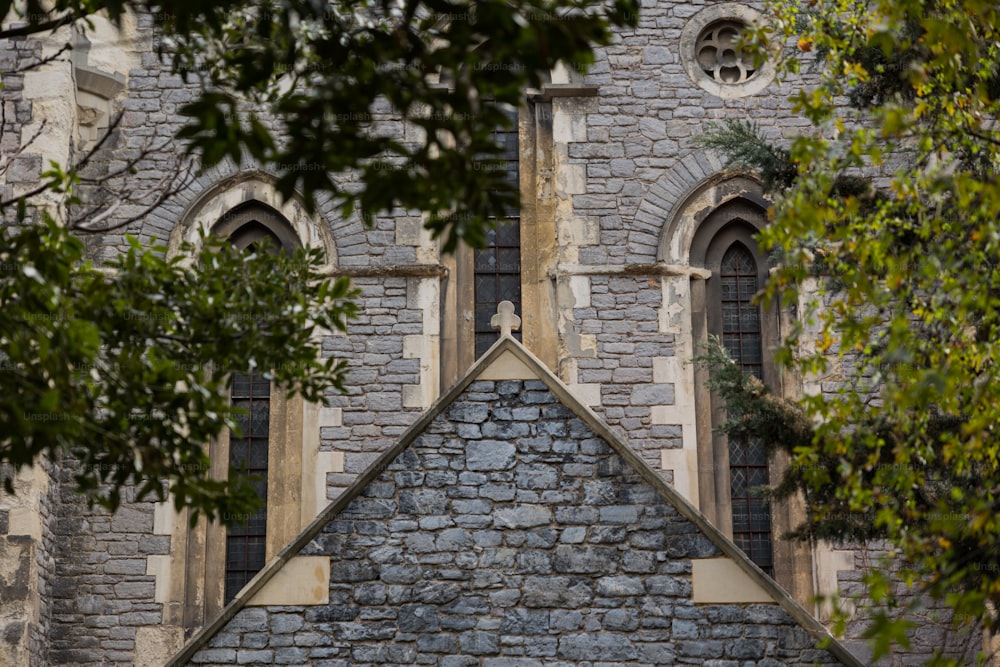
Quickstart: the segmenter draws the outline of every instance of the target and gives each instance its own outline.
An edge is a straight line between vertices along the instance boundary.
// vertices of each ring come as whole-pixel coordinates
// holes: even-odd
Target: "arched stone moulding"
[[[690,265],[692,248],[702,222],[713,212],[737,200],[743,200],[760,209],[761,215],[746,215],[740,216],[759,230],[766,225],[765,215],[771,203],[764,197],[760,183],[749,176],[721,173],[710,177],[694,188],[676,205],[663,226],[657,252],[657,261]]]
[[[323,272],[332,272],[337,267],[337,252],[331,232],[323,220],[309,214],[296,196],[284,201],[274,187],[275,177],[258,170],[240,172],[222,180],[207,188],[189,204],[171,234],[168,249],[168,256],[174,256],[180,252],[182,243],[186,241],[199,248],[202,234],[208,234],[223,218],[226,214],[248,203],[255,202],[271,208],[285,219],[303,246],[321,248],[324,257]]]

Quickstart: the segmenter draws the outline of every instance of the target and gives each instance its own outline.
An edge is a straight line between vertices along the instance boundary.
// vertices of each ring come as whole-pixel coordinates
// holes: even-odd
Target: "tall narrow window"
[[[270,383],[259,374],[247,375],[237,373],[233,375],[231,396],[233,405],[244,410],[237,418],[240,428],[240,434],[233,433],[230,438],[229,457],[230,467],[234,474],[253,478],[252,483],[262,504],[259,510],[250,517],[238,517],[249,521],[236,523],[229,527],[226,540],[225,603],[229,602],[263,567],[266,559],[267,489],[270,413]]]
[[[233,406],[243,411],[237,418],[239,433],[231,432],[229,444],[229,465],[232,475],[249,477],[261,503],[260,510],[248,517],[235,517],[226,533],[225,576],[224,603],[228,604],[236,595],[265,565],[267,556],[267,511],[270,440],[270,414],[272,406],[270,382],[260,373],[246,374],[234,372],[232,376],[231,401]],[[216,233],[225,232],[234,246],[247,253],[263,252],[273,254],[290,251],[297,244],[294,235],[268,210],[254,204],[231,211],[216,228]]]
[[[772,574],[773,566],[770,510],[764,498],[754,493],[753,489],[769,484],[767,452],[759,440],[729,438],[730,484],[734,542],[765,572]],[[763,356],[760,310],[751,300],[758,289],[758,267],[751,252],[741,243],[735,242],[724,254],[720,269],[722,324],[722,342],[732,358],[748,373],[762,379]]]
[[[490,325],[491,318],[497,311],[497,304],[507,299],[515,305],[515,312],[520,312],[521,308],[520,214],[519,207],[506,210],[504,217],[495,220],[495,229],[490,231],[487,238],[487,247],[475,251],[474,262],[475,306],[475,354],[478,359],[497,339],[497,334]],[[505,163],[507,180],[518,190],[520,180],[517,111],[512,116],[514,122],[510,128],[498,127],[494,129],[494,140],[504,149],[500,159]],[[520,331],[514,334],[520,340]]]

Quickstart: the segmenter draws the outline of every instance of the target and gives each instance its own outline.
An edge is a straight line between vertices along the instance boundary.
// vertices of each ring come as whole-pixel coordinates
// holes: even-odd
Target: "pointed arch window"
[[[731,357],[745,372],[763,380],[763,350],[760,308],[753,303],[753,297],[759,288],[758,265],[753,255],[743,243],[736,241],[730,245],[723,256],[719,272],[719,302],[717,306],[721,312],[721,341]],[[768,457],[763,444],[759,440],[732,437],[728,439],[730,491],[734,542],[764,571],[771,574],[773,569],[773,556],[770,509],[765,499],[753,490],[769,484]]]
[[[229,434],[226,457],[230,474],[249,477],[261,501],[260,510],[247,517],[231,517],[225,532],[224,586],[223,604],[228,604],[240,591],[267,563],[269,542],[274,542],[268,530],[271,489],[268,479],[280,471],[272,470],[274,463],[281,467],[281,461],[273,461],[272,451],[282,445],[272,433],[272,412],[280,409],[281,397],[272,396],[271,383],[260,373],[233,372],[230,396],[233,405],[244,411],[235,417],[240,429]],[[236,248],[245,252],[292,253],[299,245],[298,237],[284,218],[271,208],[258,202],[249,202],[226,213],[213,228],[214,234],[227,237]]]
[[[272,392],[270,382],[260,373],[232,372],[231,403],[244,411],[236,417],[240,432],[229,433],[228,462],[230,474],[249,477],[261,501],[258,511],[247,517],[231,517],[237,520],[226,528],[223,604],[227,604],[266,564],[268,553],[268,505],[271,450],[273,446],[271,431]],[[298,239],[284,220],[275,211],[256,203],[252,203],[228,212],[213,229],[216,234],[227,236],[231,244],[244,252],[291,253],[298,245]]]
[[[710,272],[706,282],[692,283],[693,334],[696,341],[706,342],[709,336],[717,337],[735,362],[747,373],[756,377],[773,388],[779,386],[778,371],[769,352],[778,342],[777,312],[754,303],[754,297],[767,280],[767,264],[758,247],[755,236],[766,221],[766,209],[752,197],[736,196],[721,204],[700,222],[692,240],[690,260]],[[759,490],[769,484],[771,460],[764,442],[747,439],[726,437],[717,430],[732,415],[722,398],[703,388],[708,378],[696,372],[696,380],[703,389],[696,390],[696,403],[705,407],[698,422],[699,456],[713,462],[699,483],[704,488],[713,521],[766,573],[775,574],[776,551],[784,564],[787,549],[774,541],[775,526],[785,527],[784,516],[773,516],[774,507]]]

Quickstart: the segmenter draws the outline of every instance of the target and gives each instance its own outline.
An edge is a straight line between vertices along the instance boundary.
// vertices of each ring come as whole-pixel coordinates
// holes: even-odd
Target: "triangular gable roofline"
[[[291,542],[282,549],[219,613],[214,619],[188,640],[184,647],[167,662],[165,667],[182,667],[230,620],[241,610],[287,562],[321,533],[324,526],[346,508],[401,453],[472,383],[504,353],[511,353],[531,370],[567,408],[582,420],[637,472],[669,503],[685,518],[695,525],[723,554],[733,560],[752,580],[763,588],[786,613],[828,651],[848,667],[866,667],[863,663],[831,635],[825,627],[754,563],[695,507],[675,490],[591,409],[575,397],[567,386],[518,341],[509,335],[501,335],[498,341],[445,393],[437,400],[384,452],[364,471]]]

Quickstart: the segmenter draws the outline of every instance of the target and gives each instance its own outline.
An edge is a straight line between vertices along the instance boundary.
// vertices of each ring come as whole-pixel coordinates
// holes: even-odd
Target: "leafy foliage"
[[[97,12],[117,23],[130,11],[155,16],[160,55],[201,94],[181,110],[190,119],[177,137],[203,170],[229,158],[239,165],[248,157],[278,176],[277,188],[286,198],[296,194],[311,211],[320,197],[334,199],[346,217],[357,210],[369,224],[379,212],[407,209],[427,213],[426,224],[450,252],[462,241],[482,246],[491,221],[517,202],[518,191],[507,181],[491,131],[509,123],[510,112],[559,60],[582,70],[593,60],[593,46],[611,41],[611,27],[636,24],[637,0],[489,0],[474,3],[446,0],[364,0],[359,2],[284,0],[152,3],[145,0],[68,0],[16,3],[0,1],[0,15],[22,19],[0,28],[0,39],[20,38],[90,21]],[[52,165],[36,188],[0,204],[0,217],[24,221],[31,214],[39,221],[5,229],[0,240],[0,364],[0,463],[9,489],[11,474],[44,454],[72,453],[82,464],[75,481],[91,502],[116,509],[124,486],[136,484],[139,497],[165,498],[210,516],[246,514],[255,501],[249,483],[212,481],[203,445],[237,423],[227,397],[230,373],[256,370],[313,401],[343,384],[343,364],[320,357],[318,339],[324,329],[342,328],[354,309],[347,281],[323,279],[315,250],[294,257],[242,256],[208,238],[194,266],[164,256],[164,248],[132,246],[107,268],[90,266],[79,235],[122,228],[146,215],[183,187],[184,164],[165,177],[160,191],[134,203],[114,199],[131,191],[127,176],[141,161],[133,159],[115,173],[95,176],[85,171],[93,151],[74,165]],[[84,185],[101,192],[100,202],[89,201],[79,193]],[[132,217],[109,218],[111,211],[131,203]]]
[[[344,362],[315,355],[316,336],[325,330],[343,329],[355,310],[347,278],[329,282],[317,274],[321,261],[317,250],[301,250],[297,255],[242,254],[225,244],[208,239],[196,265],[186,267],[180,258],[163,259],[163,247],[145,248],[133,239],[129,251],[101,271],[83,260],[83,244],[48,216],[42,224],[6,229],[0,238],[0,341],[5,352],[0,380],[0,453],[14,468],[31,464],[41,454],[72,453],[79,461],[74,483],[91,501],[113,510],[120,504],[122,487],[136,484],[138,497],[151,496],[162,501],[170,492],[177,507],[191,507],[212,517],[227,513],[243,514],[258,501],[249,486],[231,475],[229,481],[211,480],[205,446],[223,427],[239,431],[235,409],[228,400],[231,372],[261,372],[277,385],[316,402],[329,387],[342,387]]]
[[[525,89],[541,87],[544,74],[560,60],[582,70],[593,60],[592,44],[609,42],[611,25],[634,24],[638,7],[634,0],[488,0],[471,4],[458,0],[367,0],[363,2],[261,2],[224,14],[220,30],[169,32],[162,51],[171,55],[175,69],[189,77],[199,76],[207,92],[181,111],[193,120],[181,133],[206,167],[227,156],[239,163],[245,151],[262,162],[276,165],[283,174],[277,186],[286,195],[298,190],[312,206],[315,193],[332,194],[341,204],[344,216],[358,210],[369,223],[377,213],[396,206],[428,212],[427,227],[445,238],[444,249],[452,252],[462,238],[475,247],[483,245],[490,220],[518,200],[516,185],[507,181],[500,161],[492,130],[511,123],[504,110],[520,107]],[[408,127],[377,124],[391,111],[407,119]],[[262,113],[281,120],[276,133],[260,120]],[[364,188],[336,178],[351,171]]]
[[[800,402],[814,426],[811,439],[790,448],[794,478],[785,482],[804,491],[812,515],[802,534],[832,537],[882,537],[890,541],[907,563],[902,575],[921,582],[929,596],[946,601],[960,619],[975,619],[994,630],[999,629],[1000,573],[998,533],[1000,384],[1000,183],[997,178],[1000,103],[996,83],[1000,74],[1000,6],[974,0],[946,3],[929,0],[818,0],[806,12],[794,1],[775,2],[773,25],[758,28],[757,40],[791,41],[821,57],[819,84],[792,97],[797,109],[813,122],[815,129],[793,140],[787,150],[798,174],[788,186],[775,190],[773,222],[761,235],[761,245],[782,257],[764,296],[799,308],[798,325],[778,355],[825,390]],[[901,639],[906,623],[884,620],[871,634],[882,651]],[[796,74],[802,61],[790,57],[782,63],[785,76]],[[847,98],[863,115],[840,103]],[[952,664],[940,655],[934,664]],[[852,178],[853,189],[840,186]]]

